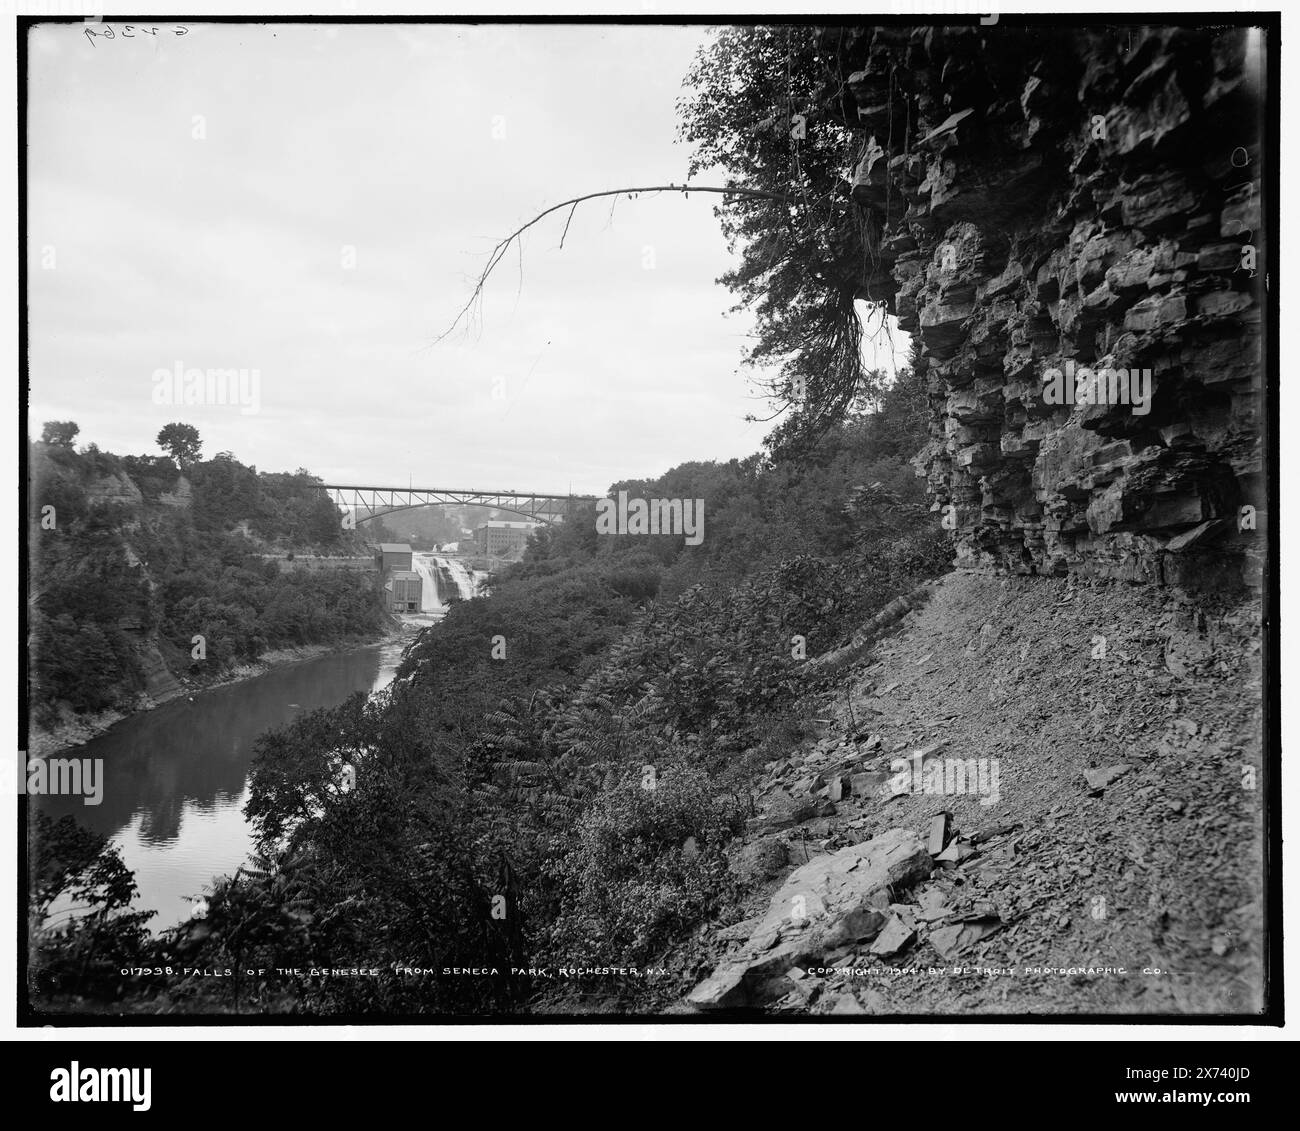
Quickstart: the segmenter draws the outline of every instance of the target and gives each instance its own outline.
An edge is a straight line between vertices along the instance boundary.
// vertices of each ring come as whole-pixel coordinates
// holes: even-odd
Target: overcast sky
[[[80,25],[42,25],[31,31],[28,164],[31,430],[51,419],[76,419],[81,441],[123,454],[157,453],[154,436],[170,420],[196,425],[207,457],[224,449],[268,472],[304,467],[334,483],[602,492],[616,479],[655,475],[687,459],[727,459],[757,451],[769,425],[744,423],[746,412],[765,410],[739,363],[750,323],[715,280],[731,264],[709,198],[669,195],[580,208],[560,251],[563,214],[532,233],[524,250],[522,286],[514,256],[501,265],[474,332],[431,344],[462,306],[492,244],[545,206],[596,189],[684,181],[688,150],[674,140],[680,84],[706,28],[379,25],[191,25],[128,38],[118,22],[116,39],[86,37]],[[258,370],[258,412],[231,405],[156,405],[154,373],[177,368]]]

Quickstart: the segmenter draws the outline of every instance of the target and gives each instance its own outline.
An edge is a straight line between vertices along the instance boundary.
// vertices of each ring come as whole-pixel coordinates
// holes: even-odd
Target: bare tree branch
[[[708,193],[771,200],[784,204],[789,198],[783,194],[741,187],[724,187],[670,184],[658,186],[622,188],[591,193],[566,200],[550,207],[538,214],[495,245],[488,257],[486,266],[479,276],[469,299],[449,327],[434,340],[435,345],[447,338],[466,318],[481,299],[487,281],[512,244],[518,243],[522,254],[521,235],[551,214],[567,207],[569,211],[560,243],[562,249],[572,219],[578,205],[586,201],[606,197],[618,197],[625,194],[680,192],[688,196],[690,192]]]
[[[577,203],[575,202],[571,208],[568,216],[566,220],[559,246],[562,250],[573,216],[576,211]]]

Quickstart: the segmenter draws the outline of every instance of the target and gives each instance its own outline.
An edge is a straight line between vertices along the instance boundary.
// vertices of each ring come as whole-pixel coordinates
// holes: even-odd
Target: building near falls
[[[393,570],[386,576],[384,586],[387,604],[390,610],[396,612],[419,612],[422,607],[422,579],[419,573],[407,570]]]
[[[390,570],[411,570],[413,566],[413,548],[407,543],[379,543],[377,550],[377,555],[381,572],[386,573]]]
[[[413,549],[408,543],[379,543],[376,555],[380,570],[381,584],[384,594],[386,607],[392,612],[419,612],[422,608],[422,577],[413,568]]]
[[[539,524],[533,522],[521,521],[490,520],[476,529],[474,535],[475,544],[479,552],[487,556],[502,557],[511,557],[522,552],[531,534]]]

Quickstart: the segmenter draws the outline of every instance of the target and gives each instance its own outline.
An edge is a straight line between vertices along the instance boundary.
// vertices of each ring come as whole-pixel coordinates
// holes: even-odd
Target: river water
[[[191,903],[217,875],[232,874],[252,849],[251,831],[243,817],[254,739],[264,731],[287,724],[306,711],[336,705],[357,691],[378,691],[393,678],[400,659],[402,641],[344,652],[275,668],[264,675],[169,702],[153,710],[129,718],[65,756],[103,759],[104,788],[101,805],[86,805],[77,797],[41,797],[38,804],[54,819],[70,813],[81,824],[109,838],[135,875],[139,892],[132,909],[156,911],[148,926],[157,932],[188,917]]]
[[[120,850],[126,866],[134,872],[139,892],[132,909],[157,912],[148,924],[156,933],[189,917],[193,899],[207,891],[214,876],[232,875],[252,849],[252,833],[241,812],[248,796],[250,763],[255,739],[265,731],[288,724],[307,711],[337,705],[357,691],[378,692],[393,679],[409,637],[275,668],[258,677],[174,700],[148,712],[127,718],[100,736],[61,756],[103,759],[104,787],[101,805],[91,806],[76,797],[32,797],[52,819],[71,813],[79,823],[104,835]],[[478,580],[458,562],[421,554],[416,560],[428,559],[419,572],[441,573],[443,592],[424,602],[425,612],[402,618],[413,628],[433,623],[444,615],[449,596],[472,597]]]

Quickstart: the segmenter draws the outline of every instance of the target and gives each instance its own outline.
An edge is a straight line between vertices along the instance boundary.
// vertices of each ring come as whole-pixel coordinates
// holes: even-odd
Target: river
[[[205,892],[215,876],[233,874],[252,849],[252,833],[243,816],[254,741],[264,731],[288,724],[305,712],[338,704],[357,691],[377,692],[393,680],[409,637],[281,666],[253,678],[171,701],[155,709],[127,718],[93,740],[62,756],[103,759],[105,787],[101,804],[92,807],[76,797],[41,797],[37,803],[54,819],[68,814],[110,840],[134,874],[139,892],[132,909],[157,912],[148,924],[155,933],[188,918],[193,899]],[[445,614],[448,597],[471,598],[480,579],[452,560],[420,553],[415,559],[419,572],[433,581],[433,598],[426,593],[422,613],[402,618],[414,628],[435,622]]]

